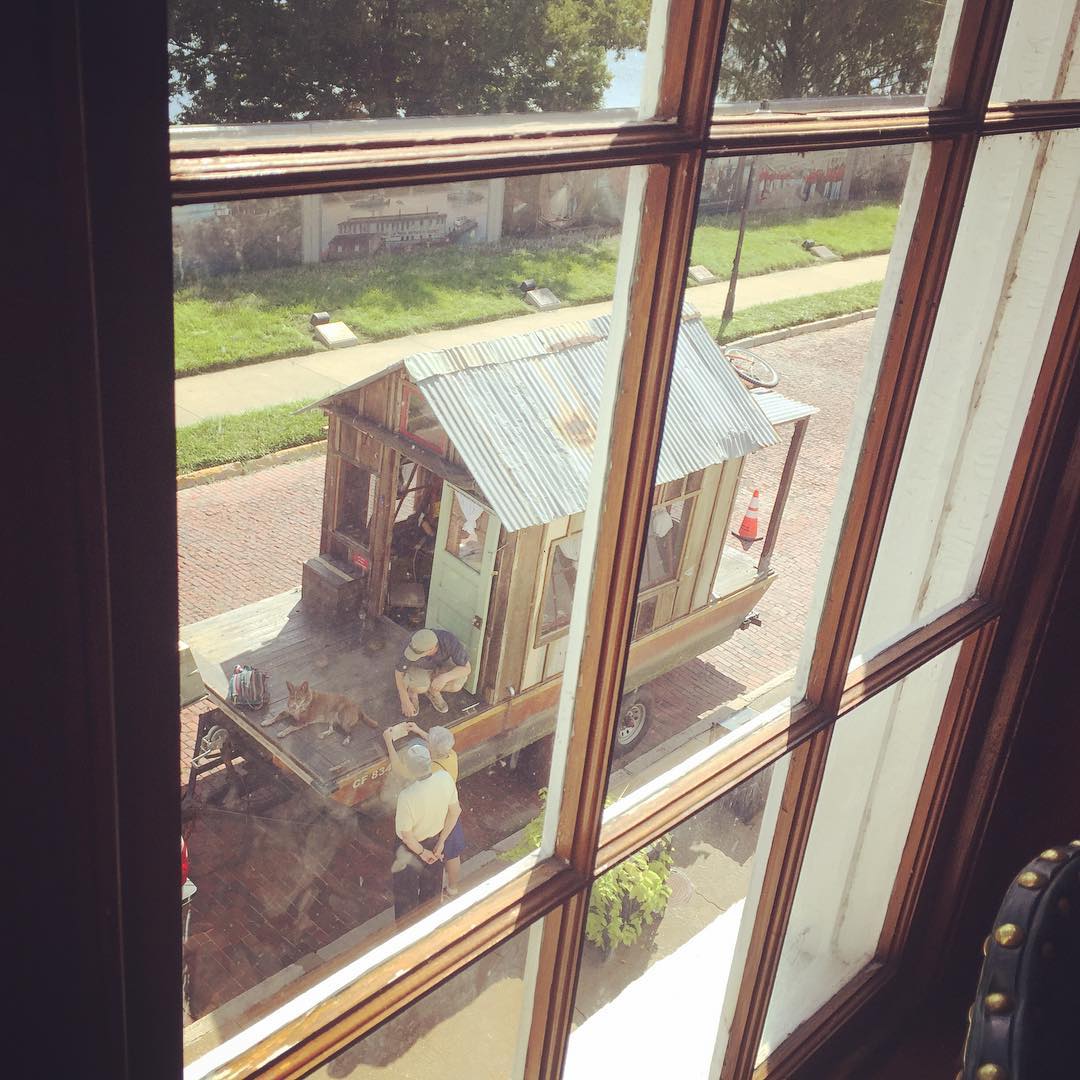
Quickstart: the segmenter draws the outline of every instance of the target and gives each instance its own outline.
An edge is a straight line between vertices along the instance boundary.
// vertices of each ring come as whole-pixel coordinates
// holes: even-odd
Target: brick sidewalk
[[[327,945],[390,905],[387,863],[392,844],[389,821],[359,818],[302,789],[261,815],[225,801],[214,806],[202,792],[191,845],[192,876],[199,888],[192,906],[191,933],[185,953],[191,978],[191,1014],[197,1019],[313,951]],[[853,401],[873,322],[868,320],[834,330],[788,339],[758,349],[782,374],[780,390],[821,409],[811,420],[772,562],[778,577],[759,605],[763,625],[736,633],[729,641],[653,682],[654,720],[639,750],[642,754],[736,696],[761,685],[794,666],[802,645],[809,602],[849,427]],[[317,552],[324,460],[318,457],[178,492],[182,622],[195,621],[297,586],[303,559]],[[537,811],[536,790],[546,779],[496,769],[461,782],[470,855],[520,828]],[[786,450],[784,444],[755,455],[747,463],[734,515],[739,518],[754,486],[762,488],[761,527],[764,536]],[[183,711],[183,740],[190,755],[197,707]],[[222,792],[220,782],[210,777],[204,793]]]

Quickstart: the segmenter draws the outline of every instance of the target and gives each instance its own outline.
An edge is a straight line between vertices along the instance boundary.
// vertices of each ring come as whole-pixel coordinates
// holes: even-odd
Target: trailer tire
[[[617,756],[625,755],[637,746],[647,731],[651,717],[651,701],[647,695],[639,691],[623,697],[621,704],[615,732],[613,753]]]

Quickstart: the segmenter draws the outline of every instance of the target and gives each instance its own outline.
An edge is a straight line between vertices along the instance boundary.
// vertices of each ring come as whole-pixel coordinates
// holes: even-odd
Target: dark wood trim
[[[1000,613],[999,605],[973,597],[923,626],[912,631],[859,666],[850,670],[838,710],[840,716],[847,714],[878,693],[904,678],[914,670],[996,619]]]
[[[834,562],[828,593],[818,625],[807,696],[832,711],[838,708],[871,581],[872,573],[946,277],[974,159],[977,142],[970,136],[951,143],[939,143],[931,147],[931,156],[879,370],[875,394],[876,405],[869,417]]]
[[[982,135],[989,136],[1048,130],[1068,130],[1080,126],[1080,100],[1056,100],[1040,102],[1021,102],[1005,104],[992,104],[988,106],[982,127]]]
[[[969,113],[982,116],[990,96],[1012,7],[1012,0],[966,0],[960,14],[951,55],[949,72],[943,94],[943,104],[964,109]]]
[[[172,198],[175,205],[287,194],[307,194],[426,183],[437,183],[657,163],[697,150],[702,141],[672,123],[646,121],[607,131],[572,126],[560,132],[466,141],[429,140],[402,145],[376,140],[337,145],[232,148],[226,143],[220,151],[179,151],[172,158]],[[953,108],[882,110],[796,114],[752,114],[714,118],[703,146],[711,156],[744,156],[769,153],[796,153],[956,138],[960,136],[1078,127],[1080,120],[1075,102],[995,107],[983,117]]]
[[[753,1072],[789,921],[823,776],[832,732],[829,726],[795,750],[791,757],[775,828],[769,843],[768,861],[753,916],[753,926],[719,1080],[741,1080]]]
[[[586,888],[573,896],[564,906],[557,921],[549,918],[545,923],[533,1005],[532,1020],[524,1075],[532,1080],[560,1080],[563,1070],[580,967],[579,961],[584,941],[584,928],[589,906],[590,888]]]

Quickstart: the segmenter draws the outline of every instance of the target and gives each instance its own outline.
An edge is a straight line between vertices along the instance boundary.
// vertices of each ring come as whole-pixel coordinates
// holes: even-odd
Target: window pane
[[[553,543],[551,550],[551,559],[546,579],[540,617],[540,635],[546,636],[568,627],[574,595],[580,551],[580,532]]]
[[[959,645],[840,719],[836,725],[760,1048],[759,1061],[849,981],[874,957],[959,650]]]
[[[726,992],[743,930],[743,908],[759,852],[766,852],[775,818],[775,805],[767,809],[774,769],[759,773],[599,879],[593,886],[565,1072],[567,1080],[605,1076],[665,1076],[703,1080],[717,1073],[711,1065],[729,1020]]]
[[[1076,198],[1076,165],[1080,134],[1073,132],[983,139],[978,152],[908,436],[855,650],[866,656],[973,595],[1044,356],[1080,224],[1080,206]]]
[[[684,311],[641,570],[640,593],[651,606],[635,623],[608,791],[622,798],[717,740],[736,738],[752,729],[766,710],[803,693],[805,667],[818,616],[810,611],[815,581],[824,582],[830,570],[851,477],[840,466],[857,458],[922,175],[925,148],[904,146],[846,152],[710,161],[694,234],[690,273]],[[734,265],[734,303],[726,307]],[[734,191],[734,203],[717,195]]]
[[[451,508],[446,550],[473,569],[480,570],[491,517],[481,504],[454,489]]]
[[[724,43],[717,99],[717,113],[754,111],[760,108],[774,111],[921,104],[927,89],[945,6],[943,0],[734,0]]]
[[[444,187],[395,189],[378,206],[360,192],[178,208],[174,219],[179,548],[183,696],[181,769],[193,895],[185,949],[189,1061],[252,1022],[301,975],[368,961],[376,944],[392,952],[399,929],[444,917],[440,894],[461,905],[536,847],[567,637],[558,629],[537,641],[541,622],[567,619],[601,396],[628,178],[626,170],[594,170]],[[435,846],[448,821],[455,768],[460,824],[444,841],[445,865],[410,864],[409,838]],[[408,770],[426,738],[442,794],[434,815]],[[408,231],[418,220],[396,210],[425,201],[447,230],[437,238]],[[559,567],[556,600],[544,601],[545,572]],[[398,761],[392,765],[385,732],[408,720],[419,728],[390,736]],[[374,235],[370,246],[332,241]]]
[[[318,1080],[398,1080],[505,1080],[515,1074],[515,1062],[528,1031],[526,976],[530,939],[537,943],[542,922],[522,931],[360,1040],[342,1051],[309,1076]]]
[[[606,0],[602,3],[505,1],[481,5],[464,0],[391,6],[359,0],[311,0],[305,3],[263,3],[258,0],[231,0],[222,6],[202,0],[171,0],[169,36],[171,122],[181,125],[245,125],[304,121],[304,131],[317,137],[329,130],[327,121],[348,122],[368,135],[373,120],[385,127],[402,119],[500,114],[579,112],[612,108],[635,109],[640,99],[649,5],[641,0]]]

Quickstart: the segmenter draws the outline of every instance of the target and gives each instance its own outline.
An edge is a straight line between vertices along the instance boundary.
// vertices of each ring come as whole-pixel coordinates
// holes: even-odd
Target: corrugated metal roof
[[[773,427],[815,415],[819,411],[817,407],[789,398],[772,389],[756,389],[750,392]]]
[[[610,324],[608,316],[467,346],[405,357],[406,370],[425,396],[489,504],[510,532],[580,511],[585,506]],[[691,308],[680,329],[656,482],[671,481],[707,466],[745,455],[777,441],[773,427],[727,362]]]

